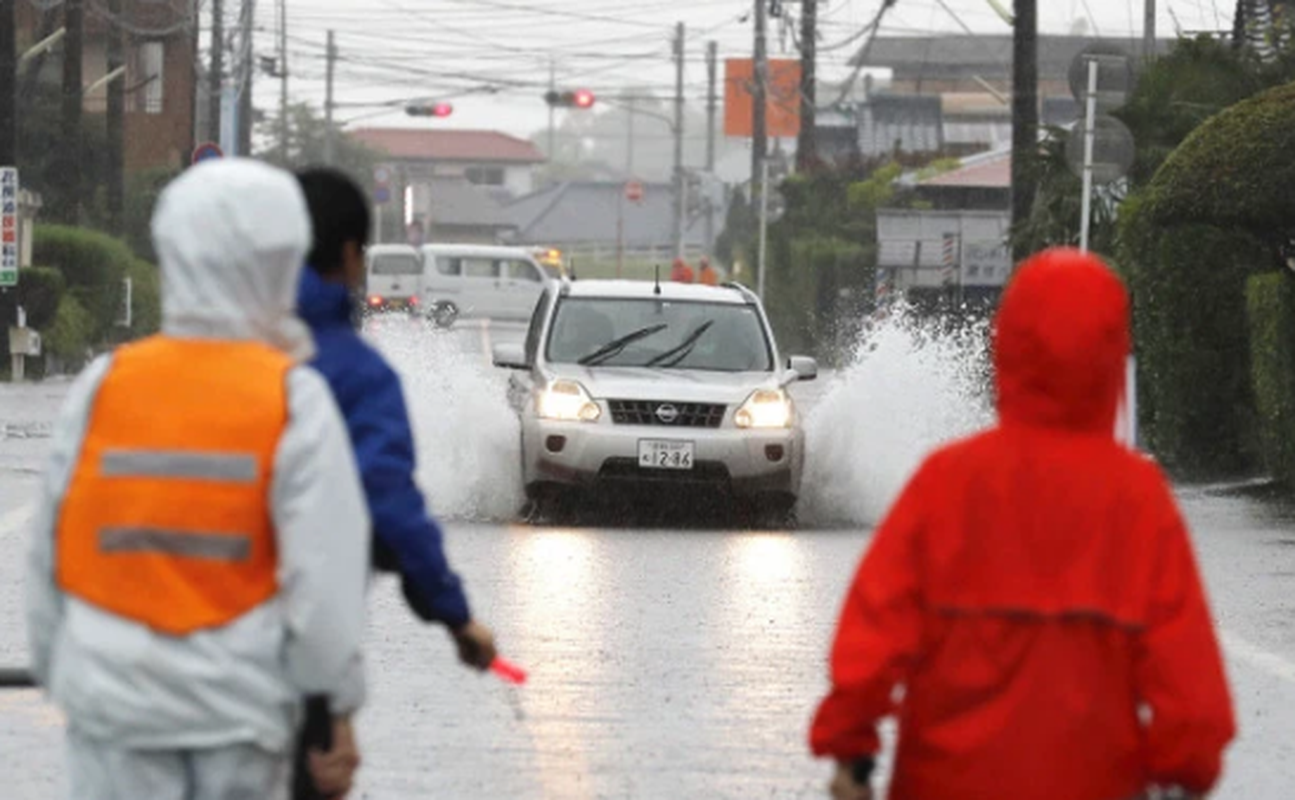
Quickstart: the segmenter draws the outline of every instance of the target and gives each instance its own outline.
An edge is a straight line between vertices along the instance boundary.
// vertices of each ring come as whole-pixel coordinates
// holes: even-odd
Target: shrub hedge
[[[1127,202],[1122,212],[1120,261],[1130,280],[1139,361],[1140,425],[1148,445],[1170,469],[1182,476],[1228,474],[1246,471],[1258,461],[1246,307],[1246,281],[1251,274],[1272,268],[1272,253],[1252,236],[1207,225],[1182,225],[1167,229],[1148,221],[1145,205],[1136,200]]]
[[[1288,484],[1295,482],[1295,277],[1287,270],[1251,276],[1247,285],[1247,304],[1249,320],[1254,395],[1257,409],[1259,434],[1264,463],[1270,474]]]
[[[58,268],[67,280],[69,294],[73,295],[91,318],[90,342],[98,342],[108,340],[122,307],[124,288],[123,280],[134,266],[135,256],[125,243],[103,233],[67,226],[48,225],[36,227],[34,243],[34,260]]]

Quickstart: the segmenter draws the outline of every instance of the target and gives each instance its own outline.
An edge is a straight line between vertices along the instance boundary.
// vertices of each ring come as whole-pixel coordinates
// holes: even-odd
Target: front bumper
[[[668,426],[614,424],[606,416],[597,423],[559,422],[528,417],[523,424],[523,475],[528,488],[546,484],[581,488],[618,487],[643,488],[693,487],[741,495],[774,494],[798,496],[804,457],[804,435],[798,427],[787,429],[687,428]],[[694,467],[689,470],[644,469],[638,465],[638,442],[649,439],[690,441],[694,443]]]

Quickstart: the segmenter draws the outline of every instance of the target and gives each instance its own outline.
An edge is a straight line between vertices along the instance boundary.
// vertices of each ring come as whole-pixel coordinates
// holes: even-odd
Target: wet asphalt
[[[519,690],[460,668],[444,631],[412,620],[392,579],[377,579],[372,596],[368,660],[372,696],[358,723],[365,762],[357,797],[381,800],[512,798],[646,798],[824,798],[828,767],[809,758],[804,739],[809,718],[826,685],[826,650],[845,587],[868,539],[868,524],[788,531],[529,526],[503,518],[493,521],[451,521],[447,526],[449,554],[466,580],[477,616],[495,628],[503,653],[529,670],[531,680]],[[1295,798],[1295,512],[1240,485],[1180,489],[1227,654],[1242,736],[1229,752],[1220,798]],[[21,605],[22,555],[49,430],[67,382],[0,388],[0,666],[22,665],[27,657]],[[0,799],[23,800],[61,796],[61,719],[35,691],[0,692]],[[455,347],[480,357],[492,334],[467,326]]]

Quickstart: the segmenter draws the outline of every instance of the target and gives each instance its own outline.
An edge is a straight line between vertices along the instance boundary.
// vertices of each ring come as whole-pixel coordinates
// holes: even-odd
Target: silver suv
[[[734,509],[782,519],[792,511],[800,489],[805,439],[788,385],[818,377],[814,359],[796,356],[782,362],[763,308],[755,295],[737,284],[719,287],[631,281],[557,281],[549,283],[535,309],[524,345],[506,344],[494,348],[494,365],[515,370],[509,385],[510,402],[521,418],[522,475],[527,495],[546,517],[582,500],[607,498],[611,489],[629,489],[649,501],[676,504],[689,492],[708,500],[736,501]]]

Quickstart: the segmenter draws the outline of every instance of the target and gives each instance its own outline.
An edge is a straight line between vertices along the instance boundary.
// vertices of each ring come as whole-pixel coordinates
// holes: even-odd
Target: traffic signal
[[[545,94],[544,99],[549,106],[585,109],[590,109],[595,103],[595,97],[593,93],[586,89],[560,91],[551,90]]]
[[[450,103],[441,102],[437,103],[429,103],[411,104],[406,106],[405,110],[408,116],[435,117],[442,118],[449,117],[453,111],[453,107]]]

